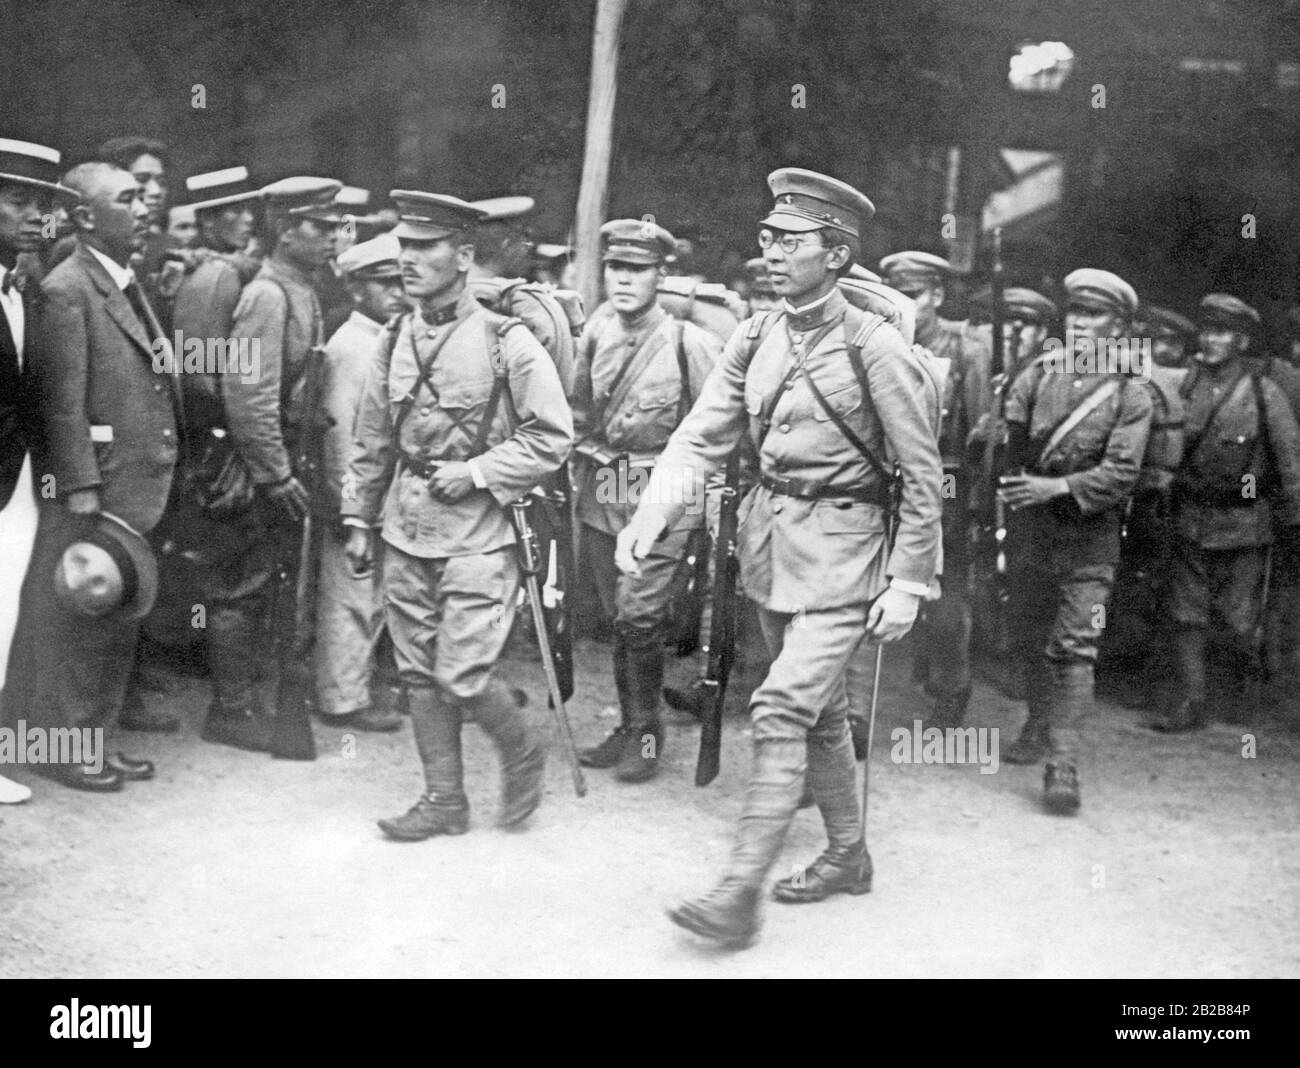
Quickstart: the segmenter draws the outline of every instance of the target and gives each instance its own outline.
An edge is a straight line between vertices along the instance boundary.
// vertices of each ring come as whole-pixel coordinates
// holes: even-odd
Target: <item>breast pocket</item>
[[[846,418],[862,407],[861,392],[855,380],[826,383],[817,382],[817,386],[826,402],[825,406],[814,395],[811,397],[813,418],[820,422],[832,422],[832,416],[826,409],[826,404],[842,418]]]

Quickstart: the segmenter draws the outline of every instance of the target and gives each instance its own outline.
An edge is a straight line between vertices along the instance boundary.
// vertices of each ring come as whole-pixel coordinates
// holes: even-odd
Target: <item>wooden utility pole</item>
[[[617,71],[622,22],[628,0],[597,0],[593,37],[590,85],[583,165],[575,218],[575,259],[578,289],[589,313],[596,305],[600,293],[599,229],[604,220],[607,207],[609,173],[612,151],[613,123],[617,86]]]

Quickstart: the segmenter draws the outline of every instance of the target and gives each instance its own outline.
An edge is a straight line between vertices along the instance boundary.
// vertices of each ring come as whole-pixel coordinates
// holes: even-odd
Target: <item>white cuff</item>
[[[474,458],[466,460],[474,486],[479,490],[488,488],[486,480],[482,474]]]
[[[372,527],[363,520],[355,516],[342,516],[342,524],[348,527],[352,527],[369,531]]]
[[[889,583],[890,587],[918,597],[923,597],[927,595],[929,591],[929,585],[897,578],[891,578]]]

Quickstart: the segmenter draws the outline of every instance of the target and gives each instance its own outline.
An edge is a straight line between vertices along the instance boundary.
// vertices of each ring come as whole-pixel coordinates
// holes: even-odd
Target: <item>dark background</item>
[[[1055,210],[1019,222],[1007,231],[1008,280],[1040,285],[1082,264],[1110,268],[1131,279],[1144,299],[1189,311],[1207,289],[1227,289],[1260,306],[1273,326],[1297,296],[1300,225],[1296,210],[1300,120],[1300,4],[1293,0],[1053,0],[630,0],[623,34],[609,215],[653,215],[696,245],[699,269],[724,281],[753,250],[754,221],[766,202],[765,174],[778,165],[804,165],[842,177],[868,192],[880,208],[863,260],[903,247],[945,249],[940,233],[949,145],[962,147],[957,206],[970,217],[1009,176],[997,148],[1060,152],[1066,164],[1063,196]],[[541,239],[564,240],[577,199],[589,71],[594,0],[297,0],[282,4],[205,0],[1,0],[0,134],[54,143],[74,162],[111,134],[142,133],[160,137],[173,148],[173,199],[187,174],[243,162],[265,181],[291,173],[321,173],[383,193],[394,185],[449,192],[469,198],[523,191],[540,203],[534,228]],[[1062,40],[1076,52],[1076,69],[1057,93],[1015,93],[1006,82],[1009,57],[1023,41]],[[1256,215],[1257,237],[1242,238],[1242,215]],[[807,108],[790,107],[795,83],[805,86]],[[190,106],[195,83],[206,87],[206,109]],[[1106,108],[1091,107],[1094,85],[1105,86]],[[491,107],[495,85],[505,86],[506,108]]]

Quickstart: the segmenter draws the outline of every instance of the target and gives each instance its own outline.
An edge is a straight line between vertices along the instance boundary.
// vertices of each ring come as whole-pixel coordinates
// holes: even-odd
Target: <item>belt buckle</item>
[[[772,492],[779,495],[792,496],[791,489],[791,480],[784,478],[772,478]]]

